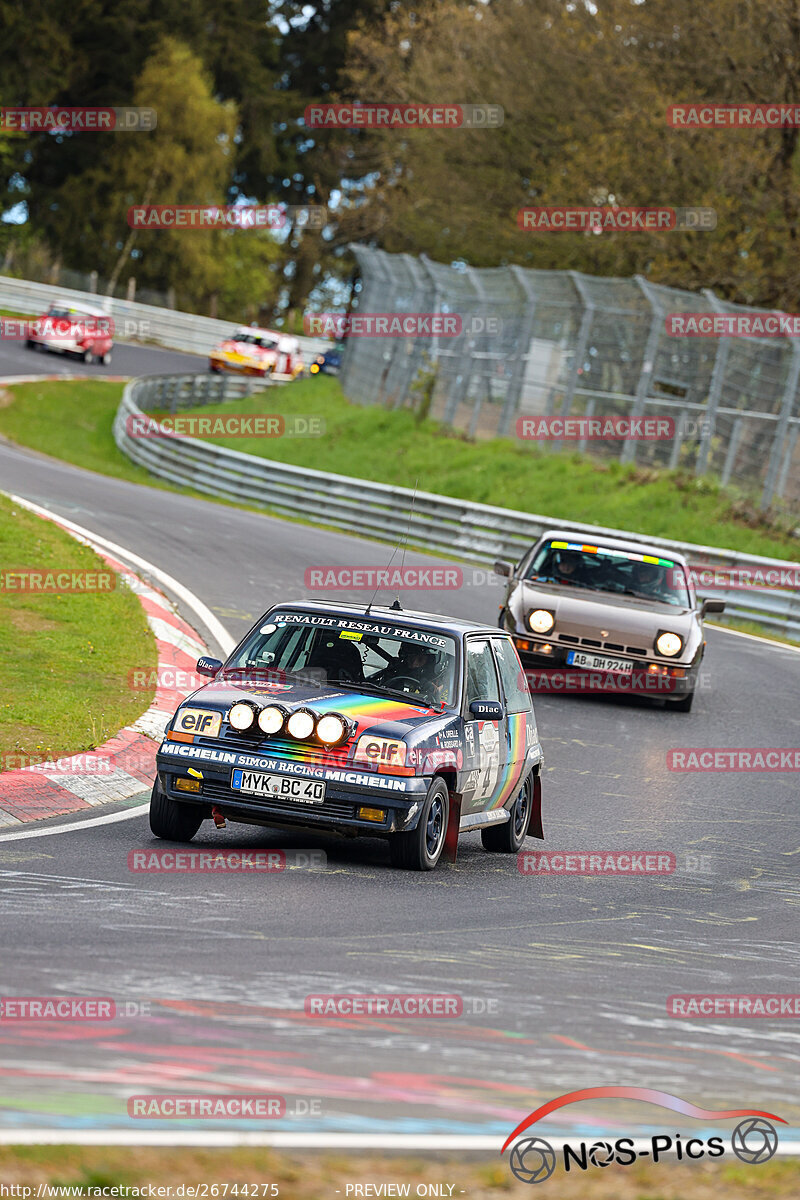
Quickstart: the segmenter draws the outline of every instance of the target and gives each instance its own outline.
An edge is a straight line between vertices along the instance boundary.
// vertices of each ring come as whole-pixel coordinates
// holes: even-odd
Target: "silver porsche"
[[[591,542],[571,531],[548,530],[516,565],[502,560],[495,562],[495,573],[509,579],[499,618],[500,627],[512,633],[532,691],[629,693],[663,699],[669,708],[690,711],[705,649],[703,619],[707,613],[724,611],[724,601],[697,599],[687,562],[682,555],[640,542],[605,537]]]

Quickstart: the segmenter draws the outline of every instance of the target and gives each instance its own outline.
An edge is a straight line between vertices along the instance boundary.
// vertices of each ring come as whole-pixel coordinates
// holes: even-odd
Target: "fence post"
[[[739,417],[735,419],[729,442],[724,466],[721,478],[721,482],[725,487],[728,483],[735,464],[735,460],[741,438],[745,418]]]
[[[504,436],[508,434],[514,413],[520,410],[523,386],[529,353],[535,325],[537,297],[532,288],[526,272],[517,265],[509,265],[508,270],[523,294],[524,304],[518,343],[518,352],[513,361],[511,377],[508,384],[505,403],[497,428],[497,436]]]
[[[721,337],[718,344],[705,413],[700,444],[694,474],[701,476],[706,474],[710,460],[712,439],[716,430],[716,421],[721,391],[729,354],[731,341],[730,337]],[[724,312],[723,306],[711,289],[703,289],[703,294],[717,313]]]
[[[788,479],[789,472],[796,442],[800,431],[800,427],[795,424],[790,429],[787,440],[776,491],[779,497],[783,497]]]
[[[648,283],[639,275],[635,275],[635,281],[643,292],[651,308],[652,317],[643,355],[642,367],[637,384],[634,401],[631,411],[631,417],[640,417],[644,414],[646,400],[652,376],[655,358],[661,333],[662,314],[652,295]],[[625,463],[634,461],[636,456],[637,442],[631,438],[623,443],[620,455],[620,462]]]
[[[790,364],[776,427],[765,476],[765,482],[760,504],[760,508],[765,511],[770,505],[775,493],[777,480],[780,470],[782,451],[796,397],[798,381],[800,377],[800,349],[792,343]]]
[[[595,307],[578,273],[574,271],[568,271],[570,276],[584,306],[576,344],[572,366],[563,394],[561,416],[565,417],[570,414],[578,379],[581,372],[588,344],[594,317]],[[554,441],[551,448],[555,451],[560,451],[562,445],[561,441]]]

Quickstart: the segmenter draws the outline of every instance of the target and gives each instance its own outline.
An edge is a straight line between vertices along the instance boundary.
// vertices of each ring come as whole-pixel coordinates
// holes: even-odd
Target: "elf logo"
[[[400,740],[384,738],[367,734],[361,736],[358,741],[353,761],[365,763],[374,767],[400,767],[405,765],[406,759],[406,744]]]
[[[180,710],[177,715],[175,726],[180,732],[199,734],[210,737],[218,736],[220,728],[222,713],[194,708],[185,708]]]

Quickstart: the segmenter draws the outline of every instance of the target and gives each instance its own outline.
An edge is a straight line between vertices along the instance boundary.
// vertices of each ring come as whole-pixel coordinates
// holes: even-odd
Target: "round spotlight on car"
[[[330,713],[321,717],[317,725],[316,732],[318,739],[327,745],[332,746],[344,740],[347,733],[347,722],[338,714]]]
[[[552,629],[555,623],[555,619],[553,613],[540,609],[530,613],[528,617],[528,624],[532,631],[541,634],[546,634]]]
[[[683,644],[681,638],[676,634],[669,632],[663,632],[658,637],[656,643],[656,647],[659,653],[667,657],[673,657],[680,653]]]
[[[306,740],[313,734],[315,725],[315,719],[314,715],[310,710],[300,709],[292,713],[288,719],[286,727],[289,734],[294,738],[301,740]]]
[[[313,374],[319,373],[320,369],[319,365],[317,363],[313,363],[310,368],[310,373]]]
[[[232,727],[237,730],[242,731],[249,729],[253,724],[255,720],[255,713],[253,708],[248,704],[240,702],[233,705],[228,714],[228,720]]]
[[[258,717],[258,725],[262,732],[268,735],[273,735],[277,733],[282,729],[285,718],[285,712],[277,706],[273,705],[269,705],[261,710]]]

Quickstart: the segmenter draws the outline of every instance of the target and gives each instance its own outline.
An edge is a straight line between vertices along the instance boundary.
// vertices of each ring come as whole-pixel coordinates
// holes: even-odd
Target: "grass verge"
[[[660,471],[598,461],[574,453],[551,453],[506,439],[474,443],[430,421],[418,421],[412,412],[353,405],[343,397],[337,380],[324,375],[246,399],[190,410],[194,415],[251,415],[316,416],[326,423],[323,437],[264,437],[220,438],[218,444],[288,463],[413,488],[532,513],[552,514],[555,520],[591,523],[784,559],[800,558],[800,543],[778,519],[760,514],[747,498],[709,478],[698,479],[681,471]],[[122,385],[99,381],[65,381],[22,384],[8,389],[0,414],[0,433],[14,441],[96,471],[152,485],[154,478],[121,455],[113,441],[111,427]]]
[[[6,755],[26,755],[35,760],[55,758],[94,748],[140,715],[149,706],[153,691],[131,691],[128,673],[135,668],[156,668],[156,646],[137,597],[120,583],[110,591],[52,593],[15,591],[7,572],[28,566],[40,571],[109,571],[104,562],[93,552],[55,526],[0,496],[0,658],[3,664],[3,699],[0,703],[0,767],[21,765],[16,758],[9,762]]]
[[[268,1196],[278,1195],[283,1200],[307,1200],[357,1194],[346,1185],[385,1183],[408,1187],[413,1197],[421,1184],[444,1184],[443,1195],[467,1196],[474,1200],[503,1197],[513,1200],[531,1195],[530,1185],[515,1180],[506,1161],[495,1160],[490,1164],[438,1155],[428,1159],[364,1154],[360,1156],[312,1152],[292,1156],[258,1148],[214,1149],[87,1147],[64,1146],[0,1146],[0,1175],[6,1184],[30,1186],[34,1197],[39,1183],[79,1189],[89,1198],[103,1194],[89,1189],[151,1185],[176,1189],[177,1185],[199,1185],[218,1185],[220,1197],[225,1183],[230,1197],[236,1185],[250,1184],[249,1195]],[[629,1168],[612,1165],[600,1172],[559,1173],[554,1194],[560,1200],[699,1200],[725,1196],[725,1200],[750,1200],[754,1197],[794,1200],[800,1192],[800,1161],[774,1160],[761,1165],[696,1162],[690,1165],[638,1163]]]

